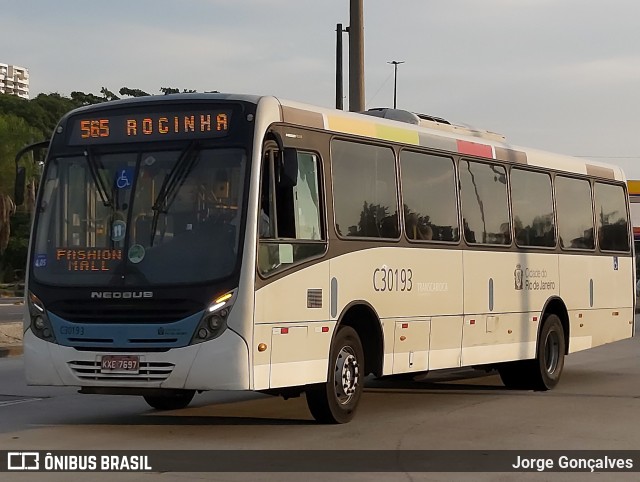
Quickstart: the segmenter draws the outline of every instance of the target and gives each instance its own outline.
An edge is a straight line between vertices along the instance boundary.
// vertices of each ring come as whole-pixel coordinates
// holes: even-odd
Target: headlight
[[[209,329],[213,332],[215,332],[219,331],[224,324],[224,320],[221,316],[217,315],[213,315],[213,316],[208,317],[208,321],[207,321]]]
[[[202,318],[195,331],[191,344],[194,344],[214,339],[220,336],[227,328],[227,320],[236,297],[237,290],[233,290],[222,295],[214,299],[207,308]]]
[[[46,323],[44,320],[42,316],[36,316],[33,320],[33,325],[37,330],[41,331],[45,329],[46,327]]]
[[[33,293],[29,292],[27,299],[31,323],[31,329],[35,336],[49,342],[56,342],[52,327],[47,315],[45,307],[41,300]]]

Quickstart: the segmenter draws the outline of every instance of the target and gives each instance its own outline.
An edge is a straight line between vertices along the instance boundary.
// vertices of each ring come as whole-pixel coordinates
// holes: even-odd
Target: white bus
[[[634,264],[625,177],[620,168],[512,146],[501,136],[453,125],[445,121],[396,110],[375,110],[360,114],[325,109],[274,98],[215,94],[180,94],[105,103],[72,111],[61,120],[51,139],[39,192],[29,257],[24,345],[28,384],[79,386],[82,393],[142,395],[153,408],[185,408],[198,390],[247,390],[289,396],[305,394],[312,415],[322,423],[345,423],[352,418],[362,394],[365,375],[401,376],[466,366],[496,368],[506,386],[546,391],[558,384],[566,354],[633,336]]]

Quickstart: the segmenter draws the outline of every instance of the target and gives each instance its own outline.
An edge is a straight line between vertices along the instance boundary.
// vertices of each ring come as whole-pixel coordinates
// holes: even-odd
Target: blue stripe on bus
[[[55,334],[56,342],[63,346],[82,348],[128,349],[143,351],[147,349],[177,348],[188,346],[204,312],[200,312],[176,322],[156,324],[155,323],[135,324],[116,323],[112,324],[100,323],[71,323],[52,313],[47,313]]]

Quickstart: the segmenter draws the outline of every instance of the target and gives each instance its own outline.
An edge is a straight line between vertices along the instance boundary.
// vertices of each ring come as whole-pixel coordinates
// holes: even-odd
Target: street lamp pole
[[[397,75],[398,65],[404,63],[404,61],[394,61],[396,60],[388,62],[386,63],[394,65],[394,89],[393,106],[394,110],[397,106]]]

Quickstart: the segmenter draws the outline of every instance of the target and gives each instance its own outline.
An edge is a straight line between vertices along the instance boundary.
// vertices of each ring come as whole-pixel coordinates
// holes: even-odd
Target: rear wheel
[[[348,423],[353,417],[363,390],[364,364],[364,355],[361,342],[356,332],[353,328],[346,326],[339,329],[332,344],[329,361],[329,370],[327,383],[309,388],[306,392],[307,404],[314,418],[321,423]]]
[[[176,391],[168,391],[166,395],[143,396],[144,400],[153,408],[160,410],[174,410],[187,407],[192,400],[195,394],[195,390],[180,390]]]
[[[497,368],[505,386],[517,389],[530,389],[544,391],[554,388],[558,384],[563,369],[566,344],[563,327],[558,316],[553,314],[546,317],[540,335],[537,348],[537,354],[535,359],[506,363]]]

